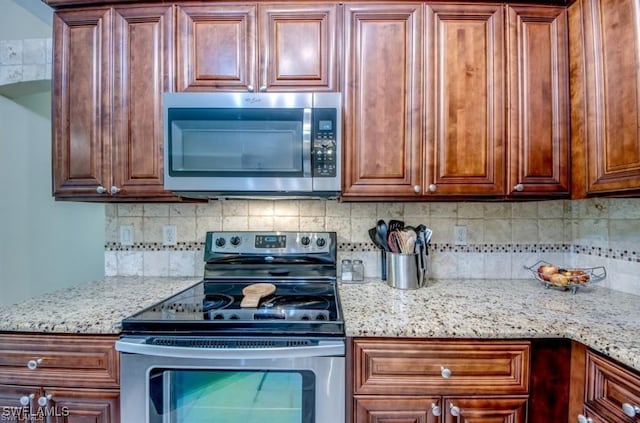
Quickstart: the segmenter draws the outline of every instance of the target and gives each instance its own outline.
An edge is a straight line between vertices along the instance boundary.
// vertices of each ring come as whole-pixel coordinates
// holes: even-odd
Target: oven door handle
[[[223,359],[236,359],[240,357],[244,359],[300,358],[328,356],[345,356],[345,340],[320,340],[317,345],[268,348],[213,348],[191,347],[178,347],[147,344],[147,337],[136,338],[123,338],[117,341],[115,345],[117,352],[154,356],[178,358]]]

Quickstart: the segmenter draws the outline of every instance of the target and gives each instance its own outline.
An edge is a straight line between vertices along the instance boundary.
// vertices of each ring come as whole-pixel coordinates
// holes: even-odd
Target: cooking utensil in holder
[[[425,285],[428,272],[424,254],[417,253],[406,254],[400,253],[386,252],[387,276],[387,284],[391,287],[401,289],[417,289]]]

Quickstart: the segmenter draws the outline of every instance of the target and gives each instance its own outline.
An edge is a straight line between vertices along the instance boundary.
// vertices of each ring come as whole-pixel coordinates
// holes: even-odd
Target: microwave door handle
[[[312,114],[312,110],[309,108],[305,108],[303,112],[302,141],[303,177],[311,177],[312,175],[311,169],[312,153],[311,144]]]

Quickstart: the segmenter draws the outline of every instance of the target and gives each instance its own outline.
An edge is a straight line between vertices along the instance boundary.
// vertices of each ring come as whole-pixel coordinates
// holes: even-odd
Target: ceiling
[[[48,25],[52,24],[53,9],[46,4],[41,1],[43,0],[9,0],[26,10]]]

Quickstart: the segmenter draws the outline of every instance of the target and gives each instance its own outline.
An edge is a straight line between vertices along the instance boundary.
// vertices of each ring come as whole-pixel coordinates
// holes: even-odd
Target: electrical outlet
[[[162,229],[163,239],[163,245],[168,246],[175,246],[177,243],[177,230],[175,225],[164,225]]]
[[[454,245],[467,245],[467,227],[458,225],[454,227]]]
[[[120,228],[120,244],[124,246],[129,246],[133,245],[134,241],[134,237],[133,233],[134,233],[133,225],[127,224],[129,225],[121,225]]]

